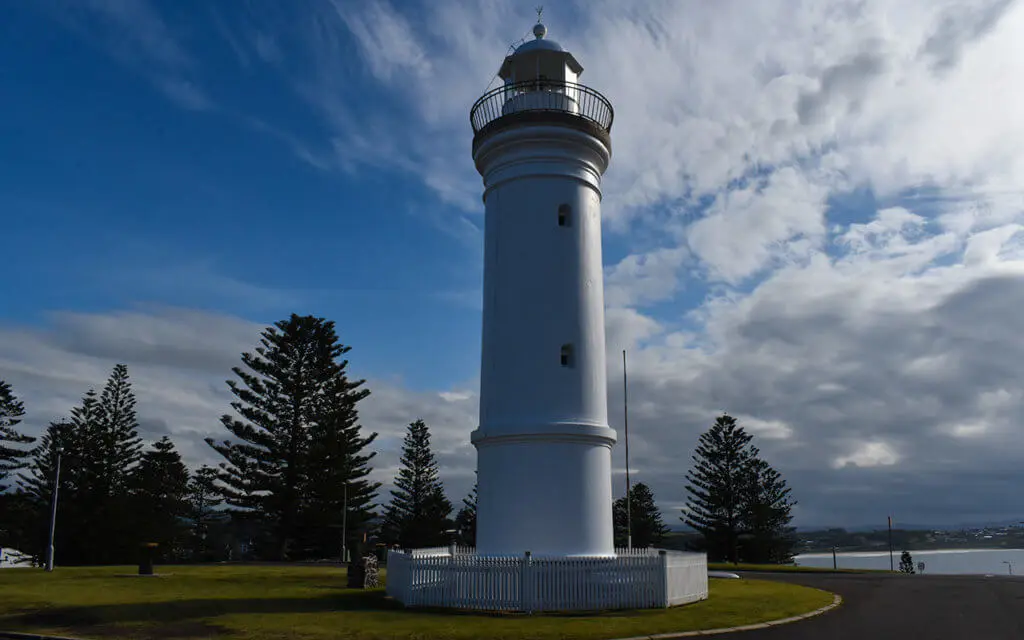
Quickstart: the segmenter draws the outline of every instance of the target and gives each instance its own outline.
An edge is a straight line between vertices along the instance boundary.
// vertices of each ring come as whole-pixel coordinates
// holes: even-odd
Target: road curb
[[[766,629],[807,619],[823,614],[841,605],[842,597],[837,594],[833,594],[833,600],[831,604],[801,615],[760,623],[734,627],[648,635],[616,639],[620,640],[674,640],[678,638],[687,638],[722,634],[752,630]]]
[[[70,638],[54,636],[47,636],[43,635],[26,633],[6,632],[0,631],[0,640],[78,640]]]

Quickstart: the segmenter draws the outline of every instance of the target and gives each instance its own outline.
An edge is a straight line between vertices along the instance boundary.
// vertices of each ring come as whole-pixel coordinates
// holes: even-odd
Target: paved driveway
[[[1024,578],[967,576],[832,574],[770,574],[742,573],[745,578],[760,578],[796,583],[827,590],[842,595],[843,603],[839,608],[816,618],[774,628],[737,633],[735,638],[746,640],[1024,640]]]

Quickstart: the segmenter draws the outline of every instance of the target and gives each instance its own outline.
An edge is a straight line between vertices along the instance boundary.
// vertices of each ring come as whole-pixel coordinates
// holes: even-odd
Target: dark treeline
[[[89,389],[67,419],[51,422],[38,440],[18,430],[26,409],[9,384],[0,380],[0,547],[16,548],[44,564],[48,551],[48,534],[59,457],[60,471],[55,542],[57,565],[132,563],[138,561],[140,544],[157,542],[159,562],[338,559],[344,546],[351,556],[377,543],[415,548],[456,542],[474,544],[475,493],[470,496],[455,520],[441,483],[427,425],[421,419],[409,425],[400,470],[388,505],[378,505],[380,482],[370,481],[376,433],[367,433],[359,423],[358,404],[371,392],[347,374],[349,347],[339,342],[334,323],[319,317],[294,315],[263,330],[256,350],[244,353],[227,385],[235,399],[220,420],[226,436],[205,441],[220,463],[189,471],[169,437],[146,445],[140,436],[134,394],[126,364],[116,365],[101,392]]]
[[[0,547],[13,547],[45,563],[58,457],[60,472],[55,543],[57,565],[134,563],[141,544],[158,543],[158,562],[338,559],[345,548],[351,557],[380,545],[417,548],[452,544],[475,546],[477,486],[454,508],[443,487],[428,425],[420,419],[408,424],[398,471],[386,502],[381,501],[380,483],[371,480],[377,434],[364,430],[359,420],[359,403],[371,394],[364,381],[348,376],[348,346],[341,343],[331,320],[294,314],[264,330],[254,351],[243,353],[227,385],[234,399],[220,421],[225,435],[205,440],[217,464],[189,470],[168,436],[147,444],[140,437],[135,398],[126,364],[116,364],[101,391],[88,390],[66,419],[52,421],[37,440],[18,430],[26,409],[9,385],[0,380]],[[700,531],[710,558],[787,562],[791,546],[789,490],[730,416],[723,416],[701,438],[687,487],[690,497],[684,520]],[[629,520],[634,548],[659,545],[668,532],[649,486],[639,482],[631,488],[628,512],[625,496],[613,504],[615,545],[626,546]]]

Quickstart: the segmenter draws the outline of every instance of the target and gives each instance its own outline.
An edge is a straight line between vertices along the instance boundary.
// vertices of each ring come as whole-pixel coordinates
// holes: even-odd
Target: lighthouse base
[[[409,607],[437,607],[459,609],[526,612],[661,608],[691,603],[709,597],[706,554],[658,550],[617,550],[614,556],[590,557],[484,556],[473,549],[451,547],[408,551],[389,551],[387,563],[387,594]]]

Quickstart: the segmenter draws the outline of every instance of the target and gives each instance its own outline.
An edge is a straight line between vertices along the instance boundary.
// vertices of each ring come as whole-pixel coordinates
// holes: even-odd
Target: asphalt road
[[[840,574],[770,574],[742,573],[745,578],[784,581],[815,587],[839,594],[843,597],[842,606],[811,619],[768,629],[737,633],[735,637],[748,640],[1024,640],[1024,577],[1012,577]]]

